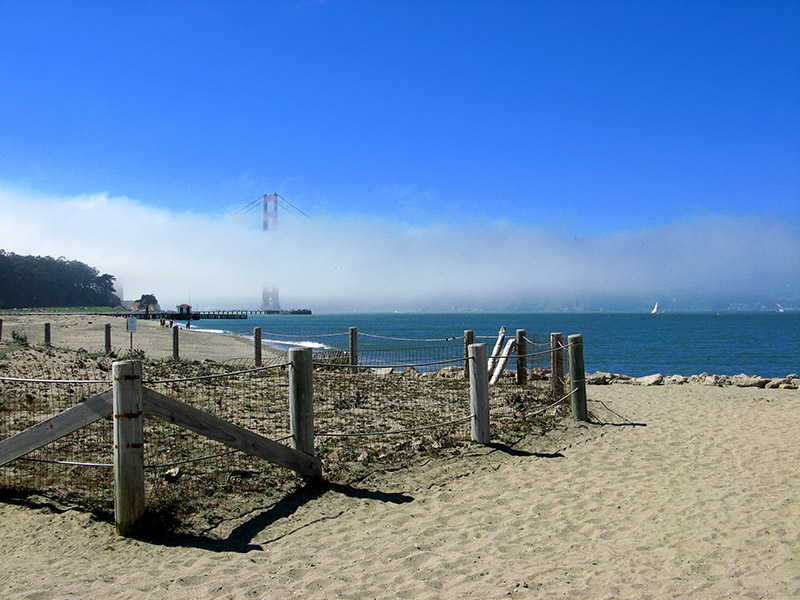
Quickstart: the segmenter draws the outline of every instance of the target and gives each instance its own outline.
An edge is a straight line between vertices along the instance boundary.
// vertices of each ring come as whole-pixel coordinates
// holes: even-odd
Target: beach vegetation
[[[387,376],[368,370],[355,374],[328,366],[316,371],[315,388],[316,456],[322,460],[328,485],[349,485],[377,472],[425,466],[432,459],[440,460],[478,451],[469,441],[469,401],[469,383],[462,377],[426,377],[395,373]],[[145,419],[147,499],[144,536],[182,533],[202,537],[225,521],[237,521],[269,504],[302,502],[306,494],[313,494],[292,471],[241,452],[229,453],[227,446],[161,420]],[[127,355],[141,359],[152,389],[275,440],[287,434],[289,419],[286,385],[287,371],[280,367],[255,373],[229,373],[238,369],[227,363],[151,359],[135,352]],[[87,382],[44,383],[40,386],[7,382],[4,386],[4,416],[17,432],[106,390],[113,358],[88,351],[31,345],[3,362],[3,374],[10,377],[65,378]],[[103,519],[113,519],[113,472],[109,469],[64,467],[19,461],[8,468],[0,486],[16,493],[38,494],[84,507]],[[521,388],[506,378],[493,390],[493,440],[510,449],[525,438],[528,449],[546,448],[542,434],[559,426],[559,415],[521,418],[546,402],[543,385],[531,385]],[[109,463],[112,419],[108,416],[40,450],[40,458],[95,463]],[[327,436],[323,433],[393,431],[399,435],[371,435]],[[9,340],[0,345],[23,348],[18,342]],[[194,377],[226,374],[230,376],[218,379]],[[436,422],[442,426],[417,429]]]
[[[16,330],[12,330],[11,334],[13,342],[22,347],[26,347],[29,344],[27,336],[21,332],[17,332]]]

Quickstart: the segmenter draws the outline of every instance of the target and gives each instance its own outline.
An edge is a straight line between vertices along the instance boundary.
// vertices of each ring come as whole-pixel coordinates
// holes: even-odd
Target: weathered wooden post
[[[112,350],[111,341],[111,323],[106,323],[104,329],[104,336],[105,340],[104,346],[105,354],[107,355],[111,354],[111,348]]]
[[[255,363],[256,368],[262,366],[262,331],[260,327],[254,327],[254,341]]]
[[[505,339],[506,331],[506,327],[502,326],[499,331],[498,337],[491,355],[489,356],[487,366],[488,372],[489,374],[493,373],[500,355]]]
[[[469,346],[474,343],[474,330],[464,330],[463,338],[464,342],[464,379],[469,380],[470,367],[469,352]]]
[[[2,341],[2,329],[3,321],[4,320],[0,319],[0,341]]]
[[[173,358],[176,362],[180,359],[179,346],[179,328],[177,325],[173,325]]]
[[[350,364],[354,366],[351,367],[351,373],[358,373],[358,336],[356,327],[349,327],[349,348]]]
[[[550,380],[553,402],[563,397],[564,393],[564,357],[563,350],[564,346],[562,333],[559,332],[550,334],[550,355],[551,371]]]
[[[516,375],[516,381],[517,385],[525,385],[527,382],[527,341],[526,330],[522,329],[518,329],[516,332],[516,350],[517,354],[516,361],[517,366]]]
[[[44,343],[47,347],[51,345],[51,325],[49,322],[44,324]]]
[[[117,530],[121,535],[128,536],[132,534],[145,511],[144,488],[143,442],[142,391],[142,361],[123,361],[112,363],[113,380],[112,395],[113,411],[113,449],[115,508],[115,519]]]
[[[314,448],[313,383],[313,356],[311,348],[291,348],[289,352],[290,368],[289,377],[290,399],[290,432],[292,436],[292,447],[313,456]]]
[[[571,390],[576,390],[573,394],[571,400],[573,417],[582,421],[588,421],[586,390],[585,373],[582,338],[582,335],[577,334],[568,336]]]
[[[483,444],[488,444],[490,440],[489,399],[488,368],[487,350],[485,344],[479,343],[469,345],[469,360],[473,362],[470,372],[470,393],[472,417],[471,437],[473,441]]]

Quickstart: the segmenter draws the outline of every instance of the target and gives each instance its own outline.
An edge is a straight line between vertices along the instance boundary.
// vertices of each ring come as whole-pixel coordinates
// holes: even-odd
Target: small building
[[[191,306],[185,303],[175,306],[178,310],[179,315],[187,315],[187,316],[191,314]]]

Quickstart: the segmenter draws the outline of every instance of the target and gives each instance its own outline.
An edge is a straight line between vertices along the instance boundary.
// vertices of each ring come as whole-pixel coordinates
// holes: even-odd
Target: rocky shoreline
[[[800,377],[796,374],[791,374],[781,378],[766,378],[755,375],[738,374],[733,376],[704,373],[698,375],[686,376],[677,374],[669,376],[665,376],[659,373],[641,377],[633,377],[621,374],[598,371],[592,374],[586,373],[586,384],[591,385],[605,385],[620,384],[650,386],[692,384],[721,387],[732,386],[746,388],[781,389],[800,389]]]
[[[733,376],[704,373],[697,375],[685,376],[677,374],[665,376],[660,373],[639,377],[634,377],[622,374],[602,371],[591,373],[585,373],[586,385],[610,385],[617,384],[646,386],[677,385],[689,384],[722,387],[731,386],[745,388],[778,389],[800,390],[800,376],[793,374],[778,378],[766,378],[755,375],[738,374]],[[396,376],[403,376],[453,378],[463,377],[463,368],[450,366],[434,371],[423,373],[411,367],[401,370],[391,367],[371,369],[379,377]],[[551,373],[549,369],[530,369],[529,374],[529,381],[549,381]],[[502,377],[510,379],[515,376],[513,372],[507,370]]]

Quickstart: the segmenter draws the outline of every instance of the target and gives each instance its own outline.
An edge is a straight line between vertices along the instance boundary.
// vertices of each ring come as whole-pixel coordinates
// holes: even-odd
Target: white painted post
[[[176,362],[180,359],[179,346],[179,328],[176,324],[173,327],[173,358]]]
[[[114,468],[115,518],[117,530],[122,536],[130,536],[145,512],[144,488],[142,396],[142,361],[122,361],[112,363],[113,380],[112,395],[113,417],[113,458]]]
[[[505,368],[507,362],[511,354],[515,349],[516,343],[516,339],[509,339],[500,356],[499,357],[493,372],[491,373],[491,377],[489,381],[489,385],[495,385],[500,379]]]
[[[489,356],[487,364],[487,372],[491,375],[494,371],[505,339],[506,331],[506,327],[502,326],[499,331],[498,337],[491,355]]]
[[[349,344],[350,364],[354,366],[351,367],[351,372],[355,374],[358,373],[358,336],[356,327],[349,327]]]
[[[576,334],[568,336],[571,391],[578,389],[572,396],[571,401],[573,417],[583,421],[588,421],[584,359],[583,352],[582,335]]]
[[[489,399],[488,368],[487,349],[485,344],[479,343],[469,345],[469,360],[473,362],[470,369],[470,393],[472,416],[472,440],[482,444],[488,444],[490,440]]]
[[[292,447],[312,456],[314,455],[314,427],[313,404],[313,356],[311,348],[290,348],[289,353],[290,366],[289,377],[290,405],[290,432],[292,436]]]
[[[260,367],[262,364],[262,331],[260,327],[254,327],[254,340],[255,362],[255,367]]]
[[[105,326],[105,354],[108,355],[111,353],[111,324],[106,323]]]

